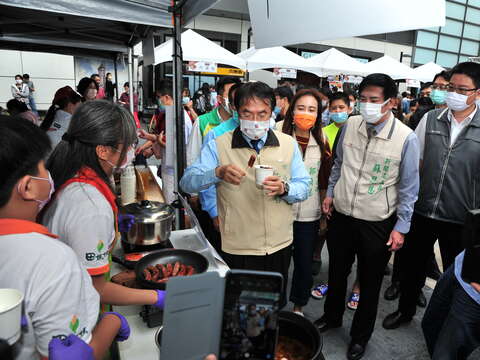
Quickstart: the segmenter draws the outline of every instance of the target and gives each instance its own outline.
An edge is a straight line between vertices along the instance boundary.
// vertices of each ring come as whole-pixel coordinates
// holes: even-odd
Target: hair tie
[[[74,137],[72,136],[67,132],[65,132],[62,137],[62,140],[67,142],[71,144],[74,140]]]

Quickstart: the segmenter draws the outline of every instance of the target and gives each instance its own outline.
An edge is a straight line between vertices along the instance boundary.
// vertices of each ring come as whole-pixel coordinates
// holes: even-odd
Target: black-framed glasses
[[[447,84],[446,90],[449,92],[455,92],[459,94],[466,95],[470,92],[478,90],[478,88],[467,89],[465,88],[456,87],[450,84],[448,86]]]

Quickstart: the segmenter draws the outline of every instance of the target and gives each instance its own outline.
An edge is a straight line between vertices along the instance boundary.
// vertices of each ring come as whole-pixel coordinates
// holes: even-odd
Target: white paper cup
[[[269,176],[273,176],[274,174],[274,168],[268,165],[255,165],[255,171],[256,187],[260,189],[263,189],[263,183],[265,179]]]
[[[23,295],[21,292],[15,289],[0,289],[0,337],[8,342],[9,345],[12,345],[20,339],[21,333],[21,319]]]

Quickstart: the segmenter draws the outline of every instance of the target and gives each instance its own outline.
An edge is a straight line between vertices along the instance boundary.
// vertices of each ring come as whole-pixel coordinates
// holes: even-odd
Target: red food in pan
[[[196,269],[192,266],[183,264],[178,261],[174,263],[162,264],[157,264],[154,266],[151,265],[146,267],[143,271],[143,273],[145,280],[152,281],[158,283],[166,283],[170,277],[183,276],[190,276],[196,274]]]

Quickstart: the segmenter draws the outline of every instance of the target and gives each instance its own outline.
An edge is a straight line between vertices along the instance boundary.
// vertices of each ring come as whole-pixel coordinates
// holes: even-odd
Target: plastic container
[[[121,201],[122,205],[125,205],[136,202],[136,179],[135,170],[133,166],[127,166],[123,171],[120,178],[121,196]]]
[[[20,339],[21,333],[21,324],[22,304],[24,296],[21,292],[15,289],[0,289],[0,338],[6,340],[10,346],[12,345]]]
[[[255,171],[256,187],[260,189],[263,189],[263,183],[266,177],[275,175],[274,174],[274,168],[268,165],[255,165]]]

